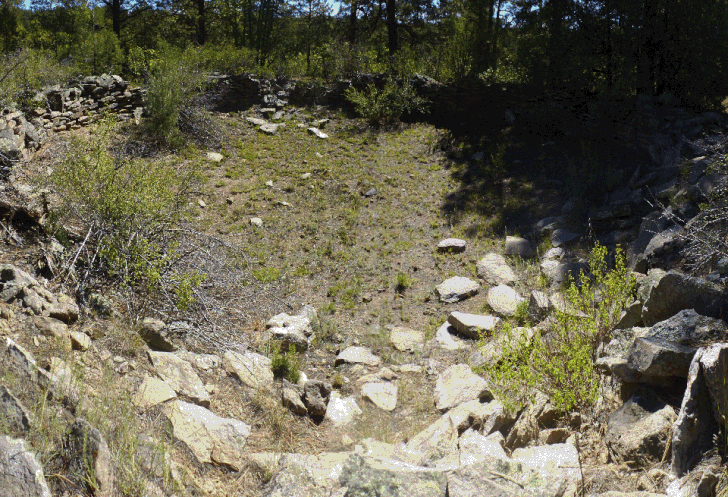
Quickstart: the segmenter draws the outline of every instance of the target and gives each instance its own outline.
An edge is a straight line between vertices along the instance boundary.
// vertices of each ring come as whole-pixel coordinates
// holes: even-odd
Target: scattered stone
[[[728,327],[723,320],[699,315],[694,309],[685,309],[667,319],[653,325],[645,337],[669,341],[682,345],[695,348],[708,345],[717,342],[728,340]]]
[[[438,252],[442,252],[459,253],[464,252],[466,248],[467,242],[464,240],[456,238],[449,238],[443,240],[438,243],[437,248]]]
[[[455,331],[455,329],[449,322],[445,322],[442,326],[439,327],[435,334],[434,338],[438,345],[444,349],[452,351],[464,348],[464,345],[460,341],[451,335],[450,330]]]
[[[533,409],[528,408],[519,417],[514,425],[510,430],[505,443],[508,448],[512,450],[524,447],[534,440],[538,440],[539,436],[539,427]]]
[[[174,352],[178,347],[172,342],[170,331],[162,320],[151,318],[145,318],[142,322],[139,334],[149,347],[155,350],[167,352]]]
[[[286,352],[291,345],[295,346],[297,351],[303,351],[307,350],[313,339],[313,331],[311,327],[311,321],[316,315],[316,310],[310,306],[304,305],[298,315],[293,316],[283,313],[277,315],[271,318],[266,325],[271,339],[281,342],[281,349]]]
[[[570,244],[575,243],[579,239],[581,235],[572,232],[567,229],[555,229],[552,233],[550,240],[553,247],[559,247],[566,246]]]
[[[263,220],[262,219],[257,217],[252,217],[254,218],[250,218],[250,224],[259,228],[262,228],[263,224]]]
[[[381,363],[381,359],[373,354],[372,354],[371,350],[365,347],[357,346],[352,346],[347,348],[337,355],[335,362],[335,366],[342,364],[362,364],[373,367],[377,366]]]
[[[643,468],[648,467],[660,462],[664,454],[670,433],[671,427],[677,416],[671,407],[661,400],[657,396],[652,390],[643,387],[636,391],[626,403],[609,417],[605,439],[609,452],[611,460],[617,463],[628,463],[631,467]]]
[[[198,199],[198,201],[197,202],[199,207],[204,208],[208,205],[202,199]]]
[[[414,471],[394,467],[387,461],[380,462],[370,458],[365,459],[357,454],[352,454],[345,463],[339,477],[340,484],[348,489],[346,494],[353,496],[365,496],[390,497],[408,496],[415,497],[446,497],[447,493],[447,477],[440,471]]]
[[[332,390],[331,384],[318,380],[310,380],[304,384],[304,394],[303,401],[309,414],[313,416],[325,416],[327,403]]]
[[[353,421],[356,416],[362,413],[362,411],[357,404],[355,399],[351,396],[342,399],[338,392],[334,391],[331,394],[326,410],[325,419],[330,420],[336,427],[345,425]]]
[[[269,386],[274,382],[274,375],[271,369],[271,359],[251,351],[246,351],[242,354],[228,349],[223,356],[223,364],[227,373],[235,376],[244,384],[249,387],[256,389]]]
[[[91,340],[89,336],[82,332],[72,331],[71,330],[70,335],[71,344],[73,350],[87,351],[91,344]]]
[[[586,265],[578,262],[563,262],[556,260],[545,260],[540,265],[541,272],[551,286],[560,286],[569,280],[569,279],[578,280],[582,272],[586,271]]]
[[[74,474],[81,475],[84,481],[93,482],[94,495],[101,497],[113,497],[115,493],[115,477],[112,457],[107,444],[99,430],[93,427],[85,420],[77,417],[75,422],[69,427],[65,442],[65,449],[70,455],[70,471]]]
[[[498,314],[506,316],[511,316],[515,315],[518,305],[525,300],[513,289],[506,285],[498,285],[498,286],[490,288],[487,295],[487,301],[491,308]]]
[[[390,344],[396,349],[400,351],[407,351],[412,352],[420,348],[424,342],[425,337],[423,332],[403,327],[395,327],[390,334]]]
[[[191,365],[186,361],[177,357],[174,353],[148,351],[148,356],[160,378],[164,381],[181,397],[189,399],[197,404],[204,406],[209,407],[210,403],[210,397],[198,375],[195,372]]]
[[[52,497],[43,473],[43,469],[31,452],[27,451],[23,440],[17,440],[4,436],[0,436],[0,487],[5,495],[16,497]]]
[[[491,400],[493,396],[488,387],[486,380],[472,372],[469,366],[465,364],[459,364],[450,367],[438,376],[434,393],[435,403],[438,410],[445,411],[468,401],[476,399],[483,401]]]
[[[582,478],[579,454],[575,446],[568,444],[556,444],[552,445],[515,449],[511,455],[513,461],[538,470],[542,478],[546,480],[560,473],[568,483],[568,489],[561,495],[576,495],[578,485]]]
[[[308,411],[305,404],[303,403],[302,398],[303,391],[301,387],[290,385],[292,386],[284,386],[282,390],[282,402],[283,406],[289,409],[295,414],[302,416],[306,415]]]
[[[496,253],[490,253],[477,262],[476,267],[477,275],[490,285],[508,285],[517,281],[516,275],[503,256]]]
[[[200,463],[214,463],[227,466],[236,471],[240,470],[243,465],[243,459],[246,452],[244,448],[250,432],[250,426],[238,420],[220,417],[203,407],[178,400],[174,402],[168,414],[168,418],[172,424],[174,436],[183,442],[189,448]]]
[[[71,339],[67,324],[53,318],[41,316],[35,316],[33,319],[33,323],[41,334],[48,337],[56,339],[64,349],[71,350]]]
[[[310,127],[307,129],[309,133],[315,136],[320,139],[328,139],[330,135],[328,135],[317,128],[315,127]]]
[[[623,378],[627,381],[635,382],[636,381],[649,382],[660,378],[687,377],[689,368],[696,349],[691,347],[686,347],[673,342],[652,337],[636,338],[628,353],[627,370],[630,376]]]
[[[285,125],[281,123],[279,124],[268,123],[260,125],[259,130],[263,133],[267,135],[275,135],[279,127],[284,127]]]
[[[247,117],[246,120],[249,123],[255,126],[261,126],[267,124],[269,122],[264,119],[251,117]]]
[[[372,382],[363,384],[361,391],[362,393],[362,398],[368,400],[381,409],[386,411],[390,411],[394,410],[397,404],[397,397],[398,389],[396,384],[387,382]]]
[[[488,315],[478,315],[453,311],[448,318],[448,323],[452,325],[458,333],[465,337],[475,339],[479,339],[482,332],[492,333],[500,326],[501,322],[500,318]]]
[[[478,293],[480,286],[477,282],[465,277],[453,277],[446,280],[436,287],[436,290],[442,302],[453,303],[463,300],[473,296]]]
[[[525,259],[533,257],[534,253],[535,253],[530,242],[524,238],[512,236],[506,236],[505,249],[504,253],[507,255],[517,256]]]
[[[207,152],[207,158],[212,162],[218,163],[222,161],[224,158],[222,154],[215,152]]]
[[[642,311],[642,321],[648,327],[673,316],[683,309],[693,309],[700,315],[719,318],[728,314],[723,291],[720,286],[697,277],[690,277],[674,269],[657,278],[654,284],[648,288]]]
[[[529,300],[529,305],[528,309],[529,313],[529,318],[534,322],[540,322],[548,316],[550,308],[550,301],[548,295],[543,292],[534,290],[531,293]]]
[[[177,397],[175,391],[165,382],[153,377],[145,377],[142,383],[132,399],[133,404],[143,409],[145,409],[160,404]]]
[[[33,416],[25,407],[20,400],[16,398],[10,390],[4,386],[0,384],[0,419],[2,422],[3,429],[15,434],[27,433],[33,422]]]

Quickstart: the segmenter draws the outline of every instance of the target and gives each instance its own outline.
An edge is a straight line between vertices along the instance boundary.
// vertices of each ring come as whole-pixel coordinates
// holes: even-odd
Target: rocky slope
[[[505,495],[707,496],[722,491],[728,340],[725,321],[727,263],[718,257],[692,261],[690,220],[707,194],[722,187],[725,177],[709,165],[722,163],[725,117],[712,113],[684,116],[666,102],[637,102],[636,114],[651,113],[648,153],[652,165],[622,172],[629,180],[590,206],[586,223],[574,221],[575,200],[567,199],[560,215],[537,220],[525,237],[504,236],[486,251],[468,237],[434,240],[430,250],[446,261],[477,250],[475,273],[454,271],[431,286],[426,302],[448,312],[432,334],[410,323],[386,324],[371,332],[336,338],[322,314],[310,305],[269,316],[258,343],[275,342],[304,352],[305,364],[296,383],[275,377],[271,367],[281,354],[246,344],[206,350],[188,346],[189,324],[149,317],[134,326],[114,315],[113,302],[100,301],[92,313],[46,280],[38,261],[53,265],[53,243],[43,239],[41,198],[13,178],[2,185],[3,207],[8,215],[0,277],[1,389],[0,486],[12,495],[195,495],[337,496],[373,495],[458,496]],[[473,372],[472,367],[496,361],[502,352],[499,331],[528,302],[528,321],[544,329],[555,312],[564,310],[562,291],[566,279],[588,269],[582,253],[589,233],[609,246],[626,246],[638,289],[596,362],[603,374],[601,394],[593,410],[560,414],[542,393],[518,413],[505,409],[489,379]],[[251,111],[246,121],[265,134],[279,132],[279,124],[266,119],[287,106],[287,90],[269,82],[251,89],[268,107]],[[320,120],[299,123],[317,140],[330,140]],[[459,306],[484,296],[488,313]],[[700,262],[703,276],[685,274],[686,263]],[[539,288],[523,267],[538,267]],[[532,243],[546,239],[549,251]],[[527,337],[532,328],[518,329]]]

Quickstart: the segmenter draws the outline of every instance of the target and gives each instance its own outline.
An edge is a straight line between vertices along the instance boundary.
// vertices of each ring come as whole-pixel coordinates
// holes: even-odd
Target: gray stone
[[[566,246],[575,242],[578,241],[581,235],[570,231],[567,229],[557,229],[552,232],[550,239],[553,246],[558,248],[559,247]]]
[[[363,384],[361,390],[362,398],[368,400],[381,409],[387,411],[391,411],[395,409],[397,404],[397,399],[398,389],[396,384],[388,382],[370,382]]]
[[[346,461],[339,479],[341,485],[347,487],[346,495],[357,496],[398,497],[402,496],[413,497],[446,497],[448,493],[447,488],[448,484],[447,479],[442,472],[420,469],[394,468],[386,462],[380,463],[371,459],[365,459],[355,453]]]
[[[266,497],[324,497],[343,496],[339,479],[345,464],[351,453],[341,452],[339,453],[322,453],[315,455],[294,454],[276,455],[269,469],[274,476],[262,494]]]
[[[642,312],[642,321],[648,327],[673,316],[683,309],[693,309],[700,315],[718,318],[728,313],[724,311],[724,294],[722,288],[701,278],[688,276],[676,270],[672,270],[658,278],[654,285],[650,285],[647,289]]]
[[[685,346],[697,348],[717,342],[728,340],[728,327],[725,322],[719,319],[699,315],[694,309],[685,309],[671,317],[653,325],[645,336],[650,338],[654,338],[673,342]]]
[[[347,348],[338,354],[335,360],[335,366],[342,364],[363,364],[369,366],[377,366],[381,363],[381,359],[373,354],[372,354],[371,350],[365,347],[357,346],[352,346]]]
[[[101,497],[113,497],[115,493],[115,477],[112,457],[107,444],[99,430],[93,427],[85,420],[77,417],[75,422],[70,426],[66,435],[65,448],[71,456],[71,472],[81,476],[94,490],[94,495]]]
[[[574,492],[581,481],[580,458],[576,447],[567,443],[562,444],[557,444],[525,448],[519,448],[513,451],[511,457],[514,462],[523,464],[524,466],[536,468],[542,478],[548,478],[554,473],[561,474],[569,484],[570,490]]]
[[[559,286],[569,281],[569,279],[578,280],[582,272],[586,272],[586,265],[578,262],[563,262],[556,260],[545,260],[540,265],[541,272],[551,286]]]
[[[547,317],[550,309],[550,303],[548,295],[540,291],[535,290],[531,292],[529,300],[529,305],[528,309],[529,313],[529,318],[534,322],[539,322]]]
[[[301,397],[303,392],[302,389],[291,386],[284,386],[281,393],[283,406],[287,408],[297,415],[305,416],[308,412],[306,406],[303,402]]]
[[[468,365],[464,364],[459,364],[450,367],[438,376],[434,393],[436,408],[442,411],[450,409],[464,403],[475,399],[484,400],[489,400],[493,398],[492,394],[485,379],[473,373]]]
[[[390,334],[390,344],[396,349],[400,351],[406,351],[413,352],[421,347],[424,342],[425,337],[423,332],[403,327],[395,327]]]
[[[164,322],[158,319],[150,318],[146,318],[142,321],[139,334],[151,349],[159,351],[170,352],[177,350],[177,346],[173,343],[171,334],[169,329]]]
[[[476,267],[477,275],[490,285],[512,284],[517,281],[516,275],[503,256],[496,253],[490,253],[477,262]]]
[[[609,452],[612,461],[618,463],[628,463],[633,467],[642,468],[649,467],[661,461],[667,445],[672,424],[676,420],[676,416],[672,408],[661,400],[657,396],[651,389],[641,388],[620,408],[609,417],[605,439]]]
[[[295,346],[297,351],[303,351],[307,350],[313,339],[313,331],[311,327],[311,321],[316,315],[316,310],[310,306],[304,306],[298,315],[292,316],[285,313],[278,314],[270,319],[266,325],[270,334],[271,339],[281,342],[281,347],[285,352],[291,345]]]
[[[642,325],[642,301],[636,300],[628,305],[621,314],[620,319],[615,326],[615,329],[624,329]]]
[[[215,152],[207,152],[206,157],[212,162],[218,163],[222,161],[224,158],[222,154]]]
[[[168,411],[168,418],[172,424],[174,436],[186,444],[200,464],[209,463],[214,463],[226,466],[238,471],[242,468],[246,442],[250,432],[250,426],[238,420],[220,417],[203,407],[176,400]]]
[[[149,377],[145,377],[132,399],[133,404],[144,409],[160,404],[177,397],[175,391],[163,381],[156,378]]]
[[[490,333],[494,331],[500,326],[501,322],[500,318],[488,315],[479,315],[453,311],[448,318],[448,323],[452,325],[459,334],[467,338],[478,339],[481,337],[481,333],[485,332]]]
[[[453,351],[464,348],[465,346],[460,340],[453,337],[450,332],[456,332],[455,328],[448,322],[444,322],[437,330],[434,338],[440,347],[446,350]]]
[[[354,420],[356,416],[363,413],[352,396],[341,398],[340,394],[336,391],[331,393],[331,395],[326,410],[325,419],[330,421],[335,426],[342,426],[347,424]]]
[[[25,447],[24,440],[17,440],[4,436],[0,436],[0,487],[5,495],[15,497],[52,497],[43,473],[43,469],[34,456]]]
[[[468,243],[464,240],[456,238],[449,238],[443,240],[438,243],[437,248],[438,252],[448,253],[460,253],[465,251],[467,244]]]
[[[529,408],[523,412],[509,432],[505,443],[508,448],[512,450],[524,447],[534,440],[538,440],[539,434],[539,427],[533,410]]]
[[[173,353],[148,351],[148,356],[160,378],[164,381],[179,395],[203,406],[209,407],[210,403],[210,397],[201,380],[192,367],[188,362],[178,357]]]
[[[719,423],[723,423],[723,417],[727,415],[728,411],[728,392],[726,388],[728,384],[728,344],[724,343],[720,343],[709,346],[705,348],[700,359],[702,372],[705,380],[706,386],[709,392],[715,418]]]
[[[318,380],[308,380],[304,386],[304,394],[303,401],[309,414],[313,416],[321,416],[325,415],[326,411],[327,402],[332,390],[331,384]]]
[[[696,350],[695,348],[683,346],[673,342],[652,337],[636,338],[628,353],[628,367],[632,377],[624,380],[651,382],[659,378],[687,377],[689,367]]]
[[[454,303],[471,297],[478,293],[480,286],[477,282],[465,277],[453,277],[446,280],[436,287],[437,292],[441,301],[447,303]]]
[[[496,313],[505,316],[511,316],[515,315],[518,305],[525,300],[513,289],[506,285],[499,285],[489,289],[487,296],[487,302],[494,311]]]
[[[315,127],[310,127],[307,129],[309,133],[315,136],[320,139],[328,139],[329,137],[330,136],[323,132],[319,129]]]
[[[504,253],[507,255],[517,256],[525,259],[533,257],[535,253],[530,242],[524,238],[512,236],[506,236],[505,247]]]
[[[255,389],[268,386],[272,384],[274,380],[274,375],[271,369],[271,359],[251,351],[246,351],[242,354],[228,349],[223,356],[223,364],[227,373],[235,376],[245,385]]]
[[[269,123],[264,119],[257,118],[251,117],[247,117],[246,120],[249,123],[255,126],[261,126]]]
[[[560,261],[566,257],[566,249],[559,247],[555,247],[550,249],[545,252],[542,258],[543,261],[556,260]]]
[[[502,459],[507,459],[508,457],[502,445],[497,441],[491,437],[486,437],[469,427],[458,439],[458,445],[460,452],[460,465],[471,465],[485,460],[490,457],[494,457]],[[499,435],[501,433],[494,432]],[[502,434],[500,438],[502,442]]]
[[[0,425],[4,430],[14,434],[21,434],[26,433],[30,428],[33,421],[33,416],[25,407],[20,400],[16,398],[10,390],[4,386],[0,384]]]

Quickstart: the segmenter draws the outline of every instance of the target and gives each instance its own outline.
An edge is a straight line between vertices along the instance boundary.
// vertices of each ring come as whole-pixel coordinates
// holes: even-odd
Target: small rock
[[[85,420],[77,417],[75,422],[69,427],[65,442],[66,450],[73,455],[70,459],[72,473],[82,476],[87,481],[93,482],[94,494],[99,497],[113,497],[115,493],[115,478],[112,457],[107,444],[99,430],[93,427]]]
[[[370,401],[382,410],[389,411],[394,410],[397,404],[397,397],[398,389],[396,384],[387,382],[370,382],[372,383],[367,383],[362,386],[362,398]]]
[[[204,208],[208,205],[202,199],[198,199],[198,203],[199,207]]]
[[[178,397],[173,389],[164,382],[156,378],[149,377],[145,377],[142,383],[132,399],[133,404],[144,409],[160,404]]]
[[[447,410],[465,402],[476,399],[483,401],[491,400],[493,396],[488,387],[486,380],[479,376],[474,374],[469,366],[465,364],[459,364],[450,367],[438,376],[434,393],[436,408],[442,411]]]
[[[210,406],[210,397],[201,380],[192,367],[188,362],[181,359],[173,353],[148,351],[148,355],[158,375],[180,396],[188,398],[194,402],[206,407]]]
[[[403,327],[396,327],[391,331],[390,338],[390,343],[396,350],[412,352],[421,347],[424,342],[425,337],[423,332]]]
[[[318,380],[309,380],[304,386],[304,394],[303,401],[309,414],[313,416],[325,416],[327,403],[332,390],[331,384]]]
[[[535,253],[530,242],[524,238],[512,236],[507,236],[505,243],[505,254],[510,255],[517,256],[525,259],[533,257],[534,253]]]
[[[236,376],[243,384],[255,389],[268,386],[272,384],[274,380],[274,375],[271,369],[271,359],[251,351],[240,353],[229,350],[223,355],[223,364],[227,373]]]
[[[504,257],[496,253],[489,253],[476,263],[476,269],[477,275],[490,285],[507,285],[516,282],[517,278],[513,270]]]
[[[52,496],[45,479],[42,467],[31,452],[27,451],[23,440],[17,440],[4,436],[0,436],[0,486],[4,495],[22,497],[48,497]]]
[[[309,133],[315,136],[320,139],[325,139],[329,138],[329,135],[328,135],[317,128],[315,127],[310,127],[307,129]]]
[[[305,416],[308,412],[306,407],[301,398],[302,392],[298,389],[290,387],[284,387],[282,390],[282,402],[283,406],[290,410],[295,414],[302,416]]]
[[[255,217],[254,218],[250,218],[250,224],[257,227],[261,228],[263,225],[263,221],[261,218]]]
[[[381,363],[381,359],[377,355],[372,354],[371,350],[365,347],[357,346],[352,346],[347,348],[337,355],[335,362],[335,366],[342,364],[363,364],[369,366],[377,366]]]
[[[467,241],[461,239],[455,238],[449,238],[443,240],[438,243],[437,248],[438,252],[443,252],[460,253],[466,250]]]
[[[506,285],[498,285],[498,286],[490,288],[487,295],[487,301],[491,308],[497,313],[506,316],[511,316],[515,315],[518,305],[525,300],[513,289]]]
[[[465,347],[459,340],[452,337],[449,330],[456,331],[449,322],[445,322],[442,326],[439,327],[435,334],[434,338],[441,348],[452,351],[457,350]]]
[[[215,152],[208,152],[207,155],[208,160],[212,162],[218,163],[222,161],[224,157],[223,156],[222,154]]]
[[[453,303],[463,300],[473,296],[478,293],[480,286],[477,282],[465,277],[453,277],[446,280],[436,287],[436,289],[442,302]]]
[[[501,322],[500,318],[488,315],[479,315],[453,311],[448,318],[448,321],[455,329],[459,334],[467,338],[478,339],[481,337],[481,333],[486,332],[492,333],[500,326]]]
[[[79,350],[83,351],[88,350],[91,344],[91,340],[89,336],[82,332],[72,331],[70,333],[71,345],[74,350]]]
[[[350,396],[351,397],[342,398],[338,392],[332,392],[326,410],[325,419],[329,420],[336,426],[343,426],[353,421],[356,416],[362,413],[354,398]]]

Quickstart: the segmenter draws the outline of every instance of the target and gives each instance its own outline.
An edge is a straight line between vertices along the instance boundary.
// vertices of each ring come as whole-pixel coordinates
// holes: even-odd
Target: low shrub
[[[609,341],[613,327],[618,322],[621,312],[634,293],[634,280],[625,267],[625,258],[621,251],[617,250],[614,268],[607,269],[607,249],[598,245],[592,250],[589,261],[590,276],[582,274],[578,281],[571,281],[565,293],[566,311],[556,313],[556,323],[544,333],[536,329],[530,341],[525,335],[516,336],[509,325],[504,326],[502,342],[502,356],[500,361],[485,368],[485,372],[495,383],[499,398],[510,408],[518,408],[535,388],[547,395],[556,409],[562,412],[589,406],[595,402],[599,391],[599,376],[594,366],[599,346]]]
[[[295,384],[300,380],[300,359],[297,354],[295,345],[291,345],[287,352],[281,352],[281,345],[278,343],[273,343],[272,346],[271,370],[273,371],[275,377],[284,378]]]
[[[353,87],[348,89],[345,94],[346,98],[353,104],[357,114],[373,123],[393,122],[406,113],[427,113],[429,102],[424,98],[419,96],[413,86],[408,82],[398,82],[390,77],[381,89],[372,84],[368,85],[365,90],[359,90]]]

